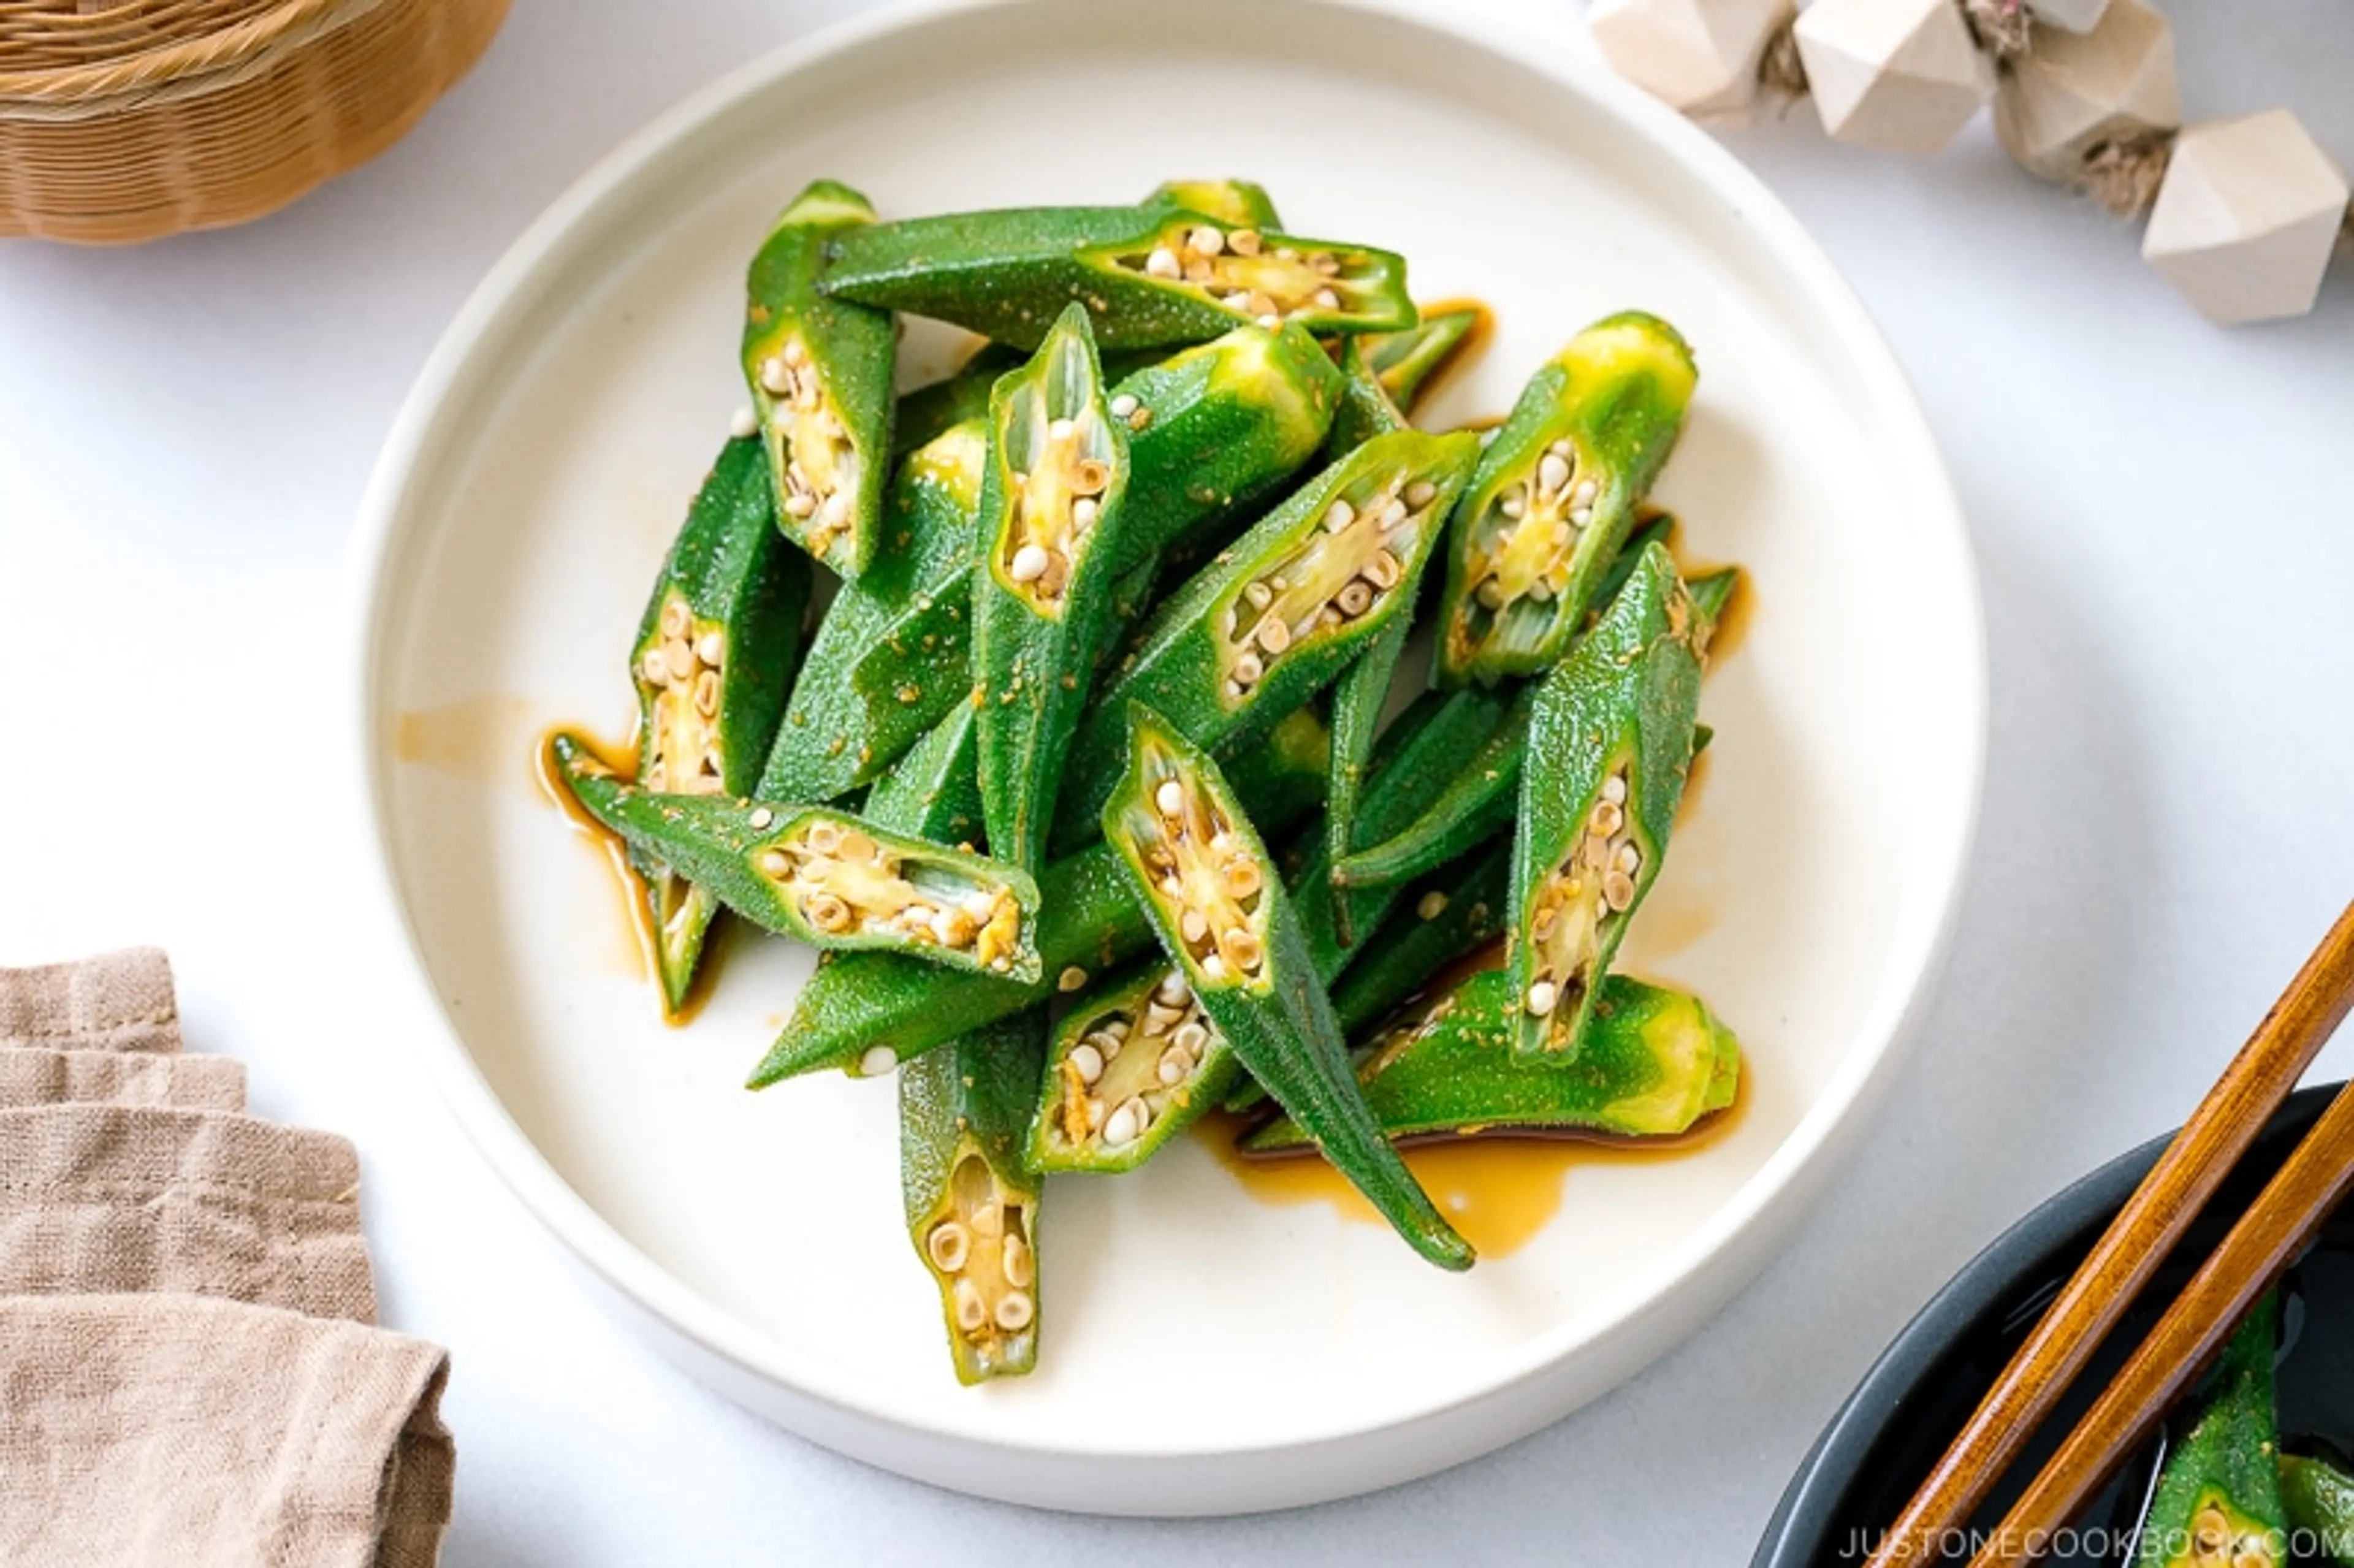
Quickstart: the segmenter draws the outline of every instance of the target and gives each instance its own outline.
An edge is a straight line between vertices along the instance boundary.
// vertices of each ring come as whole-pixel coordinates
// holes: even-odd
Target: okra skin
[[[2278,1302],[2268,1291],[2226,1344],[2211,1384],[2171,1425],[2171,1442],[2139,1534],[2135,1568],[2243,1568],[2252,1563],[2279,1568],[2288,1561],[2280,1480],[2274,1366]]]
[[[1424,396],[1449,374],[1465,366],[1481,351],[1488,336],[1490,318],[1486,307],[1474,302],[1451,302],[1420,309],[1417,324],[1401,332],[1361,337],[1373,373],[1395,407],[1411,415]]]
[[[1065,970],[1076,965],[1090,974],[1108,969],[1150,946],[1150,933],[1108,846],[1098,842],[1046,867],[1038,879],[1041,909],[1036,939],[1043,972],[1035,981],[1018,984],[992,975],[950,970],[904,954],[878,951],[828,956],[804,987],[792,1016],[747,1082],[754,1089],[809,1072],[834,1068],[863,1075],[918,1056],[949,1040],[1054,995]],[[1235,763],[1235,786],[1263,822],[1286,826],[1311,810],[1323,787],[1329,744],[1321,723],[1305,709],[1278,726],[1264,745]]]
[[[1331,682],[1393,619],[1407,613],[1445,513],[1478,458],[1476,437],[1403,431],[1375,438],[1308,482],[1171,596],[1140,635],[1133,658],[1119,672],[1079,728],[1060,810],[1068,821],[1094,820],[1128,752],[1121,715],[1131,701],[1170,715],[1195,743],[1233,757]],[[1326,525],[1342,506],[1349,520],[1336,530]]]
[[[1452,778],[1416,818],[1390,836],[1333,861],[1331,878],[1336,889],[1391,885],[1436,870],[1503,830],[1514,821],[1520,804],[1520,784],[1535,702],[1536,687],[1525,684],[1511,694],[1511,703],[1487,738],[1456,763]]]
[[[826,247],[833,236],[874,223],[875,210],[862,195],[835,182],[822,180],[810,185],[779,215],[748,268],[741,361],[762,432],[782,528],[810,554],[849,578],[855,578],[870,563],[882,531],[884,499],[893,450],[895,325],[888,312],[827,297],[817,285]]]
[[[2278,1475],[2285,1522],[2301,1544],[2312,1543],[2322,1556],[2343,1568],[2354,1568],[2354,1476],[2324,1457],[2283,1454],[2278,1460]]]
[[[1164,182],[1148,196],[1143,206],[1201,214],[1231,228],[1279,230],[1282,226],[1274,202],[1264,187],[1253,182],[1233,179],[1214,180],[1175,180]]]
[[[1025,362],[1026,355],[1002,344],[983,344],[963,365],[947,376],[907,392],[898,398],[895,416],[893,458],[896,462],[958,425],[987,418],[991,395],[999,379]]]
[[[1524,1054],[1575,1059],[1597,988],[1632,916],[1658,874],[1691,768],[1700,683],[1702,625],[1664,546],[1648,546],[1632,574],[1605,614],[1537,687],[1522,777],[1511,919],[1513,978],[1523,1004],[1517,1013],[1517,1048]]]
[[[1553,1132],[1585,1131],[1630,1136],[1663,1136],[1685,1132],[1703,1116],[1730,1105],[1737,1093],[1740,1057],[1737,1041],[1696,997],[1613,975],[1603,988],[1586,1048],[1574,1064],[1524,1061],[1512,1049],[1515,997],[1506,973],[1488,969],[1473,974],[1381,1035],[1358,1069],[1367,1106],[1386,1137],[1400,1139],[1497,1131]],[[1287,1116],[1246,1136],[1242,1148],[1268,1154],[1306,1145],[1306,1134]]]
[[[579,738],[559,731],[550,741],[559,773],[585,809],[640,853],[659,857],[715,894],[727,906],[763,927],[830,950],[886,949],[935,964],[1026,980],[1038,976],[1038,884],[1016,867],[883,828],[846,812],[816,807],[778,806],[720,797],[652,794],[615,778]]]
[[[985,1025],[905,1067],[898,1079],[901,1181],[907,1226],[916,1252],[939,1291],[952,1360],[960,1383],[970,1386],[993,1378],[1024,1374],[1034,1367],[1038,1343],[1037,1216],[1043,1184],[1023,1162],[1023,1144],[1032,1115],[1045,1030],[1044,1009],[1033,1007]]]
[[[1399,659],[1411,629],[1411,619],[1400,614],[1376,634],[1335,683],[1331,703],[1332,757],[1324,821],[1324,856],[1328,869],[1326,897],[1332,908],[1335,933],[1341,947],[1352,946],[1357,938],[1352,906],[1338,868],[1357,842],[1359,801],[1381,714],[1387,702]]]
[[[971,691],[970,577],[978,551],[975,530],[987,445],[984,425],[977,420],[953,427],[904,461],[891,488],[884,548],[861,579],[842,585],[813,637],[755,794],[769,800],[833,800],[879,775]]]
[[[990,441],[977,523],[983,553],[971,587],[980,772],[990,846],[1001,857],[1029,870],[1042,863],[1065,759],[1101,653],[1111,634],[1129,472],[1129,429],[1110,414],[1086,311],[1076,303],[1066,310],[1030,363],[1002,377],[991,394]]]
[[[1450,1269],[1469,1268],[1475,1257],[1380,1134],[1351,1072],[1347,1049],[1270,854],[1214,762],[1165,718],[1137,703],[1127,711],[1133,739],[1128,769],[1102,812],[1104,832],[1165,950],[1182,970],[1193,994],[1240,1060],[1310,1135],[1334,1165],[1426,1260]],[[1201,911],[1203,874],[1222,879],[1216,922],[1192,928]],[[1183,884],[1175,895],[1163,888],[1164,877]],[[1247,870],[1246,886],[1233,874]],[[1212,853],[1227,857],[1210,867]]]
[[[1509,840],[1500,838],[1405,890],[1399,902],[1404,913],[1362,948],[1332,985],[1332,1000],[1344,1032],[1352,1040],[1427,984],[1448,965],[1497,938],[1505,928],[1511,882],[1511,847]]]
[[[913,834],[938,843],[960,847],[975,842],[983,831],[983,816],[978,772],[977,716],[970,703],[960,703],[892,768],[875,780],[860,812],[867,821],[893,832]]]
[[[1373,437],[1409,428],[1409,421],[1384,387],[1371,365],[1363,338],[1341,340],[1337,348],[1339,359],[1336,368],[1341,386],[1339,404],[1323,451],[1328,461],[1340,460]]]
[[[738,793],[750,789],[779,724],[797,659],[811,578],[809,562],[779,534],[764,458],[755,440],[728,440],[699,489],[652,592],[631,652],[631,673],[640,705],[639,776],[647,788],[687,793]],[[717,902],[658,860],[632,856],[651,917],[656,971],[666,1013],[675,1014],[684,1003]]]
[[[1441,683],[1533,674],[1556,662],[1576,635],[1648,491],[1680,435],[1697,375],[1689,347],[1666,322],[1628,312],[1586,328],[1532,376],[1488,450],[1451,522],[1437,652]]]
[[[1398,330],[1416,321],[1400,256],[1378,249],[1225,225],[1204,214],[1150,206],[1010,209],[938,216],[843,230],[829,242],[822,286],[831,297],[950,322],[1016,347],[1035,348],[1065,306],[1077,301],[1089,310],[1101,350],[1201,343],[1241,323],[1295,321],[1317,334]]]

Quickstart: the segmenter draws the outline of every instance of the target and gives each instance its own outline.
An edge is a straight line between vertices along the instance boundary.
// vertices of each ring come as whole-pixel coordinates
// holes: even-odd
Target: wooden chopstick
[[[2256,1299],[2271,1287],[2354,1183],[2354,1082],[2349,1083],[2102,1393],[1973,1559],[1973,1568],[2031,1564],[2042,1559],[2044,1544],[2150,1436],[2172,1404],[2203,1372]]]
[[[2354,906],[2349,904],[2033,1328],[1954,1441],[1879,1542],[1869,1568],[1890,1568],[1937,1561],[1951,1532],[1965,1524],[2097,1346],[2354,1005]]]

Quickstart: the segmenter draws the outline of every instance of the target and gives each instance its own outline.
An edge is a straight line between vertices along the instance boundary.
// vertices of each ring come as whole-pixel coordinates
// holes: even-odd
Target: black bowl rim
[[[2176,1135],[2176,1128],[2112,1159],[2044,1201],[1988,1245],[1949,1279],[1885,1349],[1819,1435],[1780,1499],[1752,1558],[1751,1568],[1813,1568],[1814,1555],[1844,1496],[1913,1388],[1959,1335],[2010,1290],[2022,1275],[2045,1265],[2095,1226],[2106,1225]],[[2291,1122],[2317,1118],[2341,1086],[2326,1083],[2292,1095],[2265,1126],[2266,1134]]]

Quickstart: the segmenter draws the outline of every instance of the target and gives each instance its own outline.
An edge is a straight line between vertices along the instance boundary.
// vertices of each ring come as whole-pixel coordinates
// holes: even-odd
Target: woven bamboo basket
[[[30,235],[88,244],[122,244],[247,220],[280,207],[390,146],[478,59],[505,16],[509,0],[0,0],[0,235]]]

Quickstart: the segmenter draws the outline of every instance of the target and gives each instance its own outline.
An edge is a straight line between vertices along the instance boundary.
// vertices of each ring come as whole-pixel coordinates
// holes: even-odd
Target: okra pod
[[[738,794],[750,790],[779,724],[795,664],[812,575],[807,560],[779,533],[765,461],[757,440],[728,441],[694,500],[649,600],[631,657],[640,709],[639,779],[647,789],[687,794]],[[718,901],[659,859],[632,854],[652,932],[654,966],[666,1012],[675,1014],[684,1003]]]
[[[1396,666],[1411,627],[1410,618],[1401,614],[1367,643],[1356,661],[1337,681],[1331,701],[1331,762],[1324,822],[1325,860],[1331,870],[1322,895],[1332,906],[1335,933],[1341,947],[1352,946],[1358,938],[1340,865],[1354,846],[1358,827],[1358,802],[1381,715],[1388,700]]]
[[[841,586],[812,641],[755,794],[767,800],[831,801],[877,777],[970,691],[969,578],[977,552],[975,528],[986,450],[985,427],[977,421],[954,427],[907,458],[891,487],[885,546],[863,577]]]
[[[1041,910],[1036,938],[1043,972],[1037,980],[1018,984],[992,975],[949,970],[904,954],[878,951],[828,956],[804,987],[790,1020],[748,1081],[755,1088],[809,1072],[832,1068],[866,1075],[881,1073],[968,1032],[1077,985],[1149,948],[1152,939],[1109,847],[1098,842],[1046,867],[1039,879]],[[1264,745],[1235,762],[1235,785],[1244,800],[1270,827],[1290,824],[1310,810],[1323,788],[1328,744],[1322,723],[1304,709],[1277,726]]]
[[[1375,436],[1409,428],[1409,422],[1373,369],[1362,338],[1342,340],[1338,346],[1338,372],[1341,387],[1338,407],[1323,450],[1328,461],[1340,460]]]
[[[1012,209],[939,216],[845,229],[829,242],[822,286],[831,297],[950,322],[1016,347],[1035,348],[1066,304],[1081,302],[1093,316],[1097,342],[1102,350],[1194,344],[1251,321],[1270,328],[1293,321],[1319,334],[1396,330],[1415,324],[1402,257],[1373,248],[1222,223],[1210,216],[1159,206]]]
[[[1301,931],[1263,842],[1213,760],[1156,713],[1133,703],[1128,712],[1133,739],[1127,773],[1103,810],[1104,832],[1165,950],[1182,969],[1187,985],[1241,1061],[1311,1136],[1334,1165],[1424,1257],[1452,1270],[1470,1266],[1473,1250],[1450,1226],[1382,1137],[1352,1075],[1347,1050]]]
[[[965,846],[978,840],[983,830],[983,815],[979,780],[976,712],[969,703],[960,703],[889,770],[875,780],[860,812],[867,821],[888,831],[912,834],[944,845]]]
[[[1000,380],[991,398],[990,441],[978,521],[983,559],[971,586],[981,783],[991,849],[1013,863],[1033,870],[1042,861],[1065,758],[1104,646],[1110,637],[1129,467],[1128,428],[1110,414],[1086,311],[1075,303],[1066,311],[1031,362]]]
[[[1352,1040],[1431,981],[1444,968],[1491,941],[1505,929],[1512,850],[1508,839],[1500,838],[1454,864],[1443,868],[1404,891],[1399,903],[1405,913],[1353,958],[1331,988],[1334,1008],[1345,1033]]]
[[[1444,377],[1469,364],[1482,349],[1489,334],[1490,316],[1486,307],[1475,302],[1450,302],[1419,309],[1416,326],[1395,333],[1368,335],[1360,339],[1380,385],[1397,408],[1410,414]]]
[[[617,779],[578,737],[560,732],[551,741],[558,770],[585,809],[639,852],[662,858],[757,925],[825,949],[889,949],[938,964],[1026,981],[1038,976],[1038,885],[1016,866],[885,830],[843,810],[700,796],[651,793]]]
[[[1512,1050],[1516,1001],[1509,976],[1498,969],[1476,972],[1381,1034],[1357,1068],[1367,1105],[1385,1135],[1395,1139],[1492,1131],[1587,1131],[1632,1136],[1671,1135],[1686,1131],[1703,1116],[1731,1104],[1738,1089],[1738,1043],[1697,998],[1614,975],[1603,986],[1585,1049],[1575,1063],[1527,1062]],[[1310,1138],[1286,1116],[1245,1137],[1242,1148],[1265,1154],[1304,1146]]]
[[[1439,868],[1512,823],[1519,807],[1521,778],[1535,698],[1535,687],[1525,685],[1513,693],[1511,705],[1486,740],[1457,764],[1458,770],[1420,815],[1394,835],[1333,860],[1331,877],[1335,889],[1394,885]]]
[[[2136,1568],[2281,1568],[2288,1561],[2278,1460],[2274,1364],[2277,1309],[2275,1296],[2267,1292],[2226,1344],[2210,1386],[2170,1425],[2171,1440],[2134,1554]]]
[[[1282,226],[1273,201],[1265,188],[1256,183],[1234,179],[1217,180],[1178,180],[1164,182],[1147,196],[1144,206],[1203,215],[1232,228],[1278,231]]]
[[[1575,638],[1645,495],[1677,440],[1697,376],[1690,350],[1672,327],[1652,316],[1628,312],[1586,328],[1532,376],[1486,453],[1451,522],[1437,643],[1439,674],[1447,683],[1534,673],[1555,662]]]
[[[2354,1568],[2354,1474],[2334,1460],[2324,1457],[2283,1454],[2277,1462],[2284,1520],[2302,1546],[2309,1543],[2316,1553],[2341,1568]]]
[[[1625,926],[1656,877],[1690,770],[1701,674],[1700,640],[1704,630],[1664,546],[1652,545],[1606,613],[1538,686],[1522,769],[1511,920],[1520,1051],[1569,1061],[1576,1056],[1597,986],[1623,937]]]
[[[1033,1370],[1038,1346],[1037,1213],[1042,1184],[1022,1161],[1023,1142],[1034,1107],[1045,1025],[1044,1008],[1033,1007],[989,1024],[906,1066],[898,1081],[902,1193],[909,1235],[939,1291],[957,1377],[966,1386]]]
[[[762,432],[782,528],[813,556],[851,579],[865,570],[883,530],[884,491],[890,472],[896,329],[889,312],[828,297],[817,286],[825,249],[834,236],[874,223],[875,210],[863,196],[835,182],[821,180],[809,185],[779,215],[749,267],[741,360]]]
[[[1197,743],[1228,757],[1247,747],[1273,721],[1301,705],[1331,681],[1391,620],[1408,611],[1442,517],[1477,458],[1476,437],[1404,431],[1375,438],[1310,481],[1170,597],[1141,633],[1134,654],[1107,689],[1075,740],[1062,811],[1074,822],[1097,816],[1127,752],[1121,713],[1132,700],[1171,715]]]

